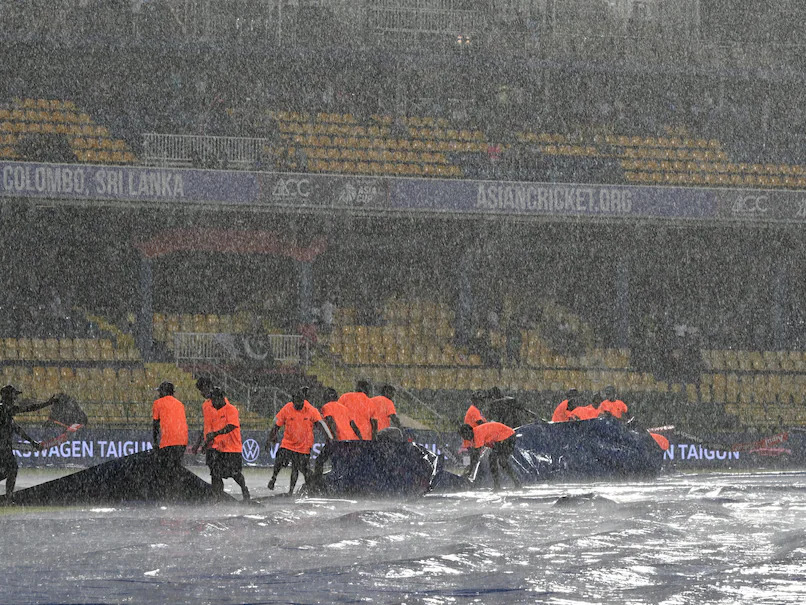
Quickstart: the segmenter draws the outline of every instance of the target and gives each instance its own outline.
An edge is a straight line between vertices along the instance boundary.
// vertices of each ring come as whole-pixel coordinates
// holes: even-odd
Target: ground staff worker
[[[163,381],[157,389],[159,397],[154,401],[152,410],[153,424],[153,443],[155,448],[159,448],[157,452],[160,464],[166,468],[180,466],[188,443],[188,429],[185,411],[183,403],[174,397],[175,387],[171,382]]]
[[[369,391],[369,383],[363,379],[356,382],[356,390],[342,394],[338,401],[348,409],[359,430],[359,437],[364,440],[374,440],[378,429],[378,421],[377,412],[368,395]]]
[[[269,435],[267,446],[269,450],[276,442],[278,433],[281,427],[285,427],[282,441],[275,457],[274,467],[272,476],[268,483],[268,489],[273,490],[280,470],[286,465],[291,464],[290,486],[288,494],[292,496],[300,471],[308,484],[310,476],[309,463],[311,450],[314,443],[314,427],[317,423],[323,428],[328,443],[332,436],[319,411],[306,400],[307,388],[302,388],[294,393],[293,401],[286,404],[278,413],[275,420],[275,424]]]
[[[224,391],[218,387],[214,387],[210,393],[210,398],[212,410],[210,421],[210,431],[205,436],[205,447],[212,453],[210,466],[212,487],[217,494],[223,495],[224,491],[223,478],[231,478],[241,487],[243,500],[250,500],[250,495],[242,471],[242,441],[238,409],[227,401]]]
[[[325,391],[325,398],[327,401],[321,408],[321,415],[333,435],[335,440],[343,441],[360,439],[360,432],[348,409],[342,404],[337,401],[338,397],[337,392],[331,388]]]
[[[478,402],[479,406],[484,398],[483,393],[477,391],[472,394],[470,399],[471,403],[464,417],[464,424],[474,427],[487,422],[487,420],[476,405]],[[472,449],[472,444],[469,440],[464,440],[462,447],[464,449]]]
[[[612,386],[607,386],[605,389],[605,399],[599,404],[598,409],[599,415],[609,415],[620,420],[628,411],[628,406],[621,400],[616,398],[615,388]]]
[[[212,380],[206,376],[201,376],[196,383],[196,388],[205,399],[202,405],[202,414],[203,426],[192,449],[193,455],[197,454],[204,442],[206,435],[213,431],[213,418],[215,411],[212,405],[211,394],[214,386]],[[205,462],[211,473],[211,481],[213,476],[214,454],[214,445],[210,445],[204,449],[205,455]]]
[[[377,419],[377,432],[381,431],[392,426],[401,429],[402,427],[396,413],[396,409],[393,400],[396,391],[393,386],[386,384],[381,389],[381,395],[370,398],[370,402],[374,408],[375,415]]]
[[[6,504],[13,504],[13,496],[18,470],[18,465],[13,450],[13,435],[16,434],[31,443],[36,450],[41,450],[41,445],[27,434],[13,419],[16,414],[34,411],[45,407],[55,402],[55,396],[44,403],[23,407],[16,405],[16,399],[22,393],[10,384],[0,389],[0,481],[6,480]]]
[[[489,464],[496,492],[500,489],[499,466],[506,472],[517,488],[521,488],[521,484],[510,464],[509,459],[514,451],[516,438],[515,431],[511,428],[499,422],[486,422],[475,427],[465,424],[459,429],[459,433],[462,438],[472,443],[470,459],[470,465],[464,475],[469,476],[477,466],[480,456],[482,447],[487,447],[491,449]]]

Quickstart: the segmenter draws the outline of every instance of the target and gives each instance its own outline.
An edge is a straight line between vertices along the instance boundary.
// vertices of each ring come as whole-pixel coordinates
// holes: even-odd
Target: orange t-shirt
[[[153,407],[153,419],[160,421],[160,448],[181,445],[187,446],[188,442],[188,430],[184,406],[181,401],[170,395],[154,400]]]
[[[476,406],[471,404],[466,413],[464,419],[464,423],[474,427],[487,421],[480,411]],[[468,448],[472,447],[472,443],[467,440],[463,440],[462,448]]]
[[[393,401],[384,396],[377,396],[369,399],[374,408],[378,424],[377,430],[380,431],[391,426],[390,415],[396,415],[396,410]]]
[[[278,413],[276,419],[276,424],[285,428],[281,447],[288,450],[304,454],[309,454],[314,443],[314,437],[313,428],[315,423],[322,420],[320,413],[306,400],[301,410],[296,410],[291,402],[287,403]]]
[[[606,399],[601,402],[598,408],[599,412],[602,413],[606,412],[610,414],[614,417],[619,419],[628,412],[628,408],[624,402],[620,400],[608,400]]]
[[[333,418],[336,428],[336,434],[334,438],[341,441],[350,440],[355,440],[359,439],[350,425],[352,418],[346,407],[337,401],[332,401],[322,406],[321,414],[324,418],[329,417]]]
[[[558,405],[553,414],[552,418],[552,422],[567,422],[570,418],[570,413],[568,410],[568,400],[564,400]]]
[[[377,414],[372,403],[367,395],[361,391],[343,393],[338,402],[345,406],[358,427],[364,440],[372,440],[371,418],[377,419]]]
[[[485,446],[490,447],[495,443],[504,441],[516,433],[513,429],[502,423],[492,421],[473,427],[474,437],[474,447],[479,448]]]
[[[202,405],[203,429],[203,433],[205,437],[211,432],[213,432],[212,426],[215,410],[210,399],[206,399]]]
[[[599,411],[591,405],[575,407],[569,414],[569,419],[582,420],[586,420],[595,418],[599,416]]]
[[[233,431],[225,434],[216,436],[213,443],[212,448],[220,452],[237,453],[242,453],[242,442],[239,419],[238,409],[227,401],[222,408],[217,410],[211,405],[213,413],[212,419],[211,430],[216,431],[223,429],[228,425],[232,425],[236,427]]]

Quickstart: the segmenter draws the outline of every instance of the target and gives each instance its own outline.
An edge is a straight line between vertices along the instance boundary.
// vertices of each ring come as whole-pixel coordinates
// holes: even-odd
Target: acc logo
[[[251,438],[244,441],[242,447],[242,456],[246,462],[254,462],[257,460],[260,453],[260,447],[257,441]]]
[[[745,196],[739,196],[734,203],[732,208],[733,214],[747,214],[766,213],[769,209],[767,205],[768,203],[768,196],[764,195],[749,195]]]
[[[285,198],[306,198],[310,196],[310,181],[307,179],[279,179],[274,186],[272,192],[272,197]]]

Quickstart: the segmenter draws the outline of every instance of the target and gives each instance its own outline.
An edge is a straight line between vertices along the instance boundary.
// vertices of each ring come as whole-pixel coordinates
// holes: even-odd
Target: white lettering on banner
[[[679,443],[670,445],[669,449],[664,452],[664,460],[728,460],[739,459],[741,453],[737,451],[728,451],[708,449],[698,444],[691,444]]]
[[[798,208],[794,216],[799,219],[806,219],[806,198],[800,198],[798,201]]]
[[[286,198],[290,199],[297,198],[306,198],[310,196],[310,181],[307,179],[278,179],[272,190],[272,197],[277,198]]]
[[[515,210],[554,213],[583,213],[620,214],[632,212],[633,203],[632,192],[626,189],[604,188],[597,190],[591,187],[520,185],[499,185],[479,184],[477,192],[476,208],[492,210]]]
[[[104,168],[96,171],[93,176],[96,192],[100,195],[134,197],[163,198],[181,198],[185,196],[183,176],[179,173],[174,173],[166,171],[128,170],[125,174],[122,169]]]
[[[76,193],[80,194],[85,192],[85,179],[84,168],[70,168],[55,166],[4,166],[0,183],[4,191],[19,193],[45,193],[49,194],[64,193]]]
[[[150,441],[81,441],[75,440],[64,442],[41,451],[26,451],[14,450],[15,456],[25,458],[94,458],[97,450],[101,458],[112,458],[124,456],[153,449]]]
[[[736,198],[732,207],[733,214],[745,214],[743,215],[763,214],[769,211],[768,204],[769,200],[767,195],[741,195]]]

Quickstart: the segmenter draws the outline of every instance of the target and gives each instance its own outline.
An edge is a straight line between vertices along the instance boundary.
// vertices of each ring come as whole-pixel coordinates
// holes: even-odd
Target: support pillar
[[[474,255],[472,247],[468,245],[459,260],[458,283],[458,296],[455,320],[455,337],[458,344],[466,344],[470,339],[472,335],[472,322],[474,301],[472,291],[472,277],[474,266]]]
[[[313,272],[312,263],[308,261],[297,261],[298,283],[298,324],[302,326],[309,325],[313,322]]]
[[[630,268],[628,259],[626,255],[622,253],[616,262],[615,271],[615,285],[616,297],[614,313],[615,342],[619,348],[629,348],[630,338],[629,330],[630,326],[630,292],[629,288]]]
[[[153,335],[153,272],[151,259],[141,256],[139,283],[140,305],[136,319],[136,343],[143,360],[147,362],[152,360],[153,353],[152,349]]]
[[[771,324],[773,339],[772,345],[775,350],[784,350],[787,346],[788,326],[789,322],[788,311],[788,295],[790,275],[788,260],[786,256],[777,256],[777,261],[773,259],[772,276],[772,290],[773,298],[771,307]]]

